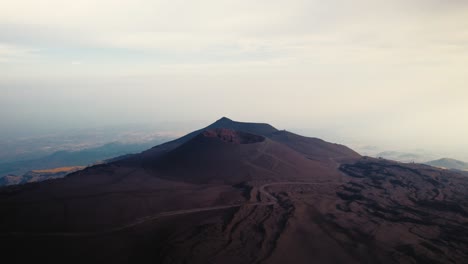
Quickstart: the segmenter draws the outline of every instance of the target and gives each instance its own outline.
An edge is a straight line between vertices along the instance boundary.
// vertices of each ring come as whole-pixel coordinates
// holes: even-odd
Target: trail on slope
[[[82,237],[102,235],[115,233],[127,229],[143,224],[147,222],[156,220],[164,217],[181,215],[209,211],[218,210],[241,207],[242,206],[263,206],[278,205],[278,200],[272,194],[265,190],[266,187],[278,185],[327,185],[334,184],[338,185],[343,183],[337,182],[274,182],[261,185],[258,189],[261,194],[266,197],[266,201],[257,202],[248,202],[237,204],[207,207],[188,209],[163,212],[150,216],[139,218],[132,222],[119,227],[103,231],[91,232],[49,232],[45,233],[25,232],[11,232],[0,234],[0,236],[7,236],[11,235],[24,236],[38,236],[67,237]]]

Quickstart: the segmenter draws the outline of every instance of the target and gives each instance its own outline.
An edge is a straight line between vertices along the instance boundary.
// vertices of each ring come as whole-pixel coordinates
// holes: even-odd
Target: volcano
[[[363,157],[348,147],[314,138],[301,136],[284,130],[279,130],[268,124],[239,122],[223,117],[211,125],[138,154],[115,159],[111,162],[87,168],[60,179],[9,187],[0,189],[0,232],[5,258],[14,258],[16,264],[40,259],[55,263],[284,263],[462,263],[468,259],[468,179],[460,173],[418,164],[405,164],[386,160]]]

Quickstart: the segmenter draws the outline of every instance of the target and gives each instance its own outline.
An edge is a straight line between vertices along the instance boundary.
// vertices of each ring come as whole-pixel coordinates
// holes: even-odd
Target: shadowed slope
[[[236,184],[244,181],[259,180],[304,179],[311,178],[315,175],[330,175],[322,164],[307,159],[302,155],[286,146],[261,136],[227,129],[206,130],[189,141],[158,159],[145,162],[143,166],[160,177],[174,180],[201,183],[214,182]]]
[[[235,122],[226,118],[222,118],[208,127],[215,127],[205,130],[198,130],[179,139],[153,148],[145,152],[120,161],[91,167],[58,180],[6,189],[0,195],[2,208],[0,224],[6,229],[17,230],[92,230],[122,224],[135,218],[158,212],[213,205],[245,199],[245,190],[234,186],[248,181],[252,186],[266,182],[281,181],[334,181],[341,177],[334,163],[330,163],[328,158],[323,160],[307,158],[305,154],[312,153],[318,145],[314,142],[309,144],[301,143],[294,144],[294,137],[284,141],[279,131],[267,124]],[[282,144],[268,138],[272,135],[288,144]],[[323,145],[336,146],[325,142],[318,142]],[[242,132],[233,128],[243,128]]]
[[[337,161],[344,160],[351,160],[360,158],[359,154],[351,149],[343,145],[330,143],[320,139],[316,138],[306,137],[295,134],[290,132],[284,131],[278,131],[270,135],[270,139],[284,144],[314,160],[333,160]]]
[[[338,172],[321,162],[308,159],[303,155],[284,145],[269,139],[264,136],[228,129],[210,129],[196,135],[190,139],[184,138],[177,141],[177,147],[153,155],[149,152],[133,156],[138,162],[117,162],[91,167],[59,180],[7,189],[2,194],[8,200],[3,200],[3,211],[0,223],[5,228],[20,230],[27,228],[31,230],[92,230],[122,224],[135,218],[162,211],[178,210],[187,208],[216,205],[220,203],[242,200],[245,190],[232,186],[246,182],[264,182],[292,180],[334,180],[340,177]],[[251,128],[257,127],[249,124]]]

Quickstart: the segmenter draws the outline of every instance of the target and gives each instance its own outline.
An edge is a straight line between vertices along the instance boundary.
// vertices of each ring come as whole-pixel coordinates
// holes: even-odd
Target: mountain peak
[[[278,131],[277,129],[270,125],[266,123],[261,123],[241,122],[235,121],[226,117],[223,117],[218,120],[212,124],[205,128],[205,130],[208,129],[224,128],[231,129],[238,131],[246,132],[258,135],[263,135],[261,136],[269,135]]]
[[[231,119],[224,116],[222,117],[217,121],[234,121],[232,120]]]
[[[224,116],[222,117],[213,123],[212,125],[219,124],[228,124],[236,122],[231,119]]]

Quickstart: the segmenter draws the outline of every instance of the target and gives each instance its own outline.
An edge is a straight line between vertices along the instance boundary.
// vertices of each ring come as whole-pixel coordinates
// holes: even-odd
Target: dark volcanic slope
[[[333,263],[466,263],[468,258],[468,178],[459,173],[418,164],[405,164],[379,159],[363,158],[347,147],[274,129],[270,125],[235,122],[224,118],[207,128],[129,158],[108,164],[91,167],[62,179],[0,189],[0,239],[5,259],[15,257],[15,263],[29,263],[38,259],[54,263]]]
[[[248,181],[297,180],[306,180],[310,178],[324,178],[332,174],[325,165],[316,161],[309,160],[299,153],[284,145],[278,143],[262,136],[226,129],[216,129],[206,131],[160,158],[145,162],[144,167],[158,177],[181,181],[199,183],[225,183],[234,184]]]
[[[44,231],[55,230],[69,231],[78,230],[98,230],[104,227],[112,228],[144,216],[166,211],[212,206],[244,200],[250,198],[246,182],[258,182],[286,180],[316,180],[337,179],[340,174],[335,170],[329,170],[330,164],[307,159],[301,154],[286,146],[273,141],[261,135],[227,129],[221,130],[212,129],[173,142],[185,142],[174,148],[161,147],[163,152],[146,152],[118,162],[91,167],[60,180],[7,189],[2,194],[6,199],[2,200],[4,207],[0,221],[0,230],[40,230]],[[240,123],[222,119],[211,126],[218,126],[219,122],[237,127],[244,125],[252,131],[266,131],[271,126],[263,124]],[[242,188],[236,186],[243,183]]]
[[[356,163],[343,165],[340,169],[352,178],[336,193],[342,200],[337,206],[340,212],[333,217],[333,222],[341,228],[352,234],[358,239],[368,240],[370,235],[376,245],[386,245],[385,249],[380,247],[381,254],[398,262],[405,262],[414,261],[420,263],[466,263],[468,255],[468,179],[463,175],[434,168],[429,166],[417,164],[403,164],[390,161],[366,158]],[[344,220],[350,218],[354,220],[350,222]]]
[[[347,147],[342,145],[337,144],[333,144],[317,138],[313,138],[301,136],[290,132],[284,131],[278,131],[270,135],[270,139],[281,143],[286,145],[299,152],[305,155],[311,159],[324,161],[329,160],[341,161],[346,160],[350,160],[355,159],[361,157],[358,153]]]

